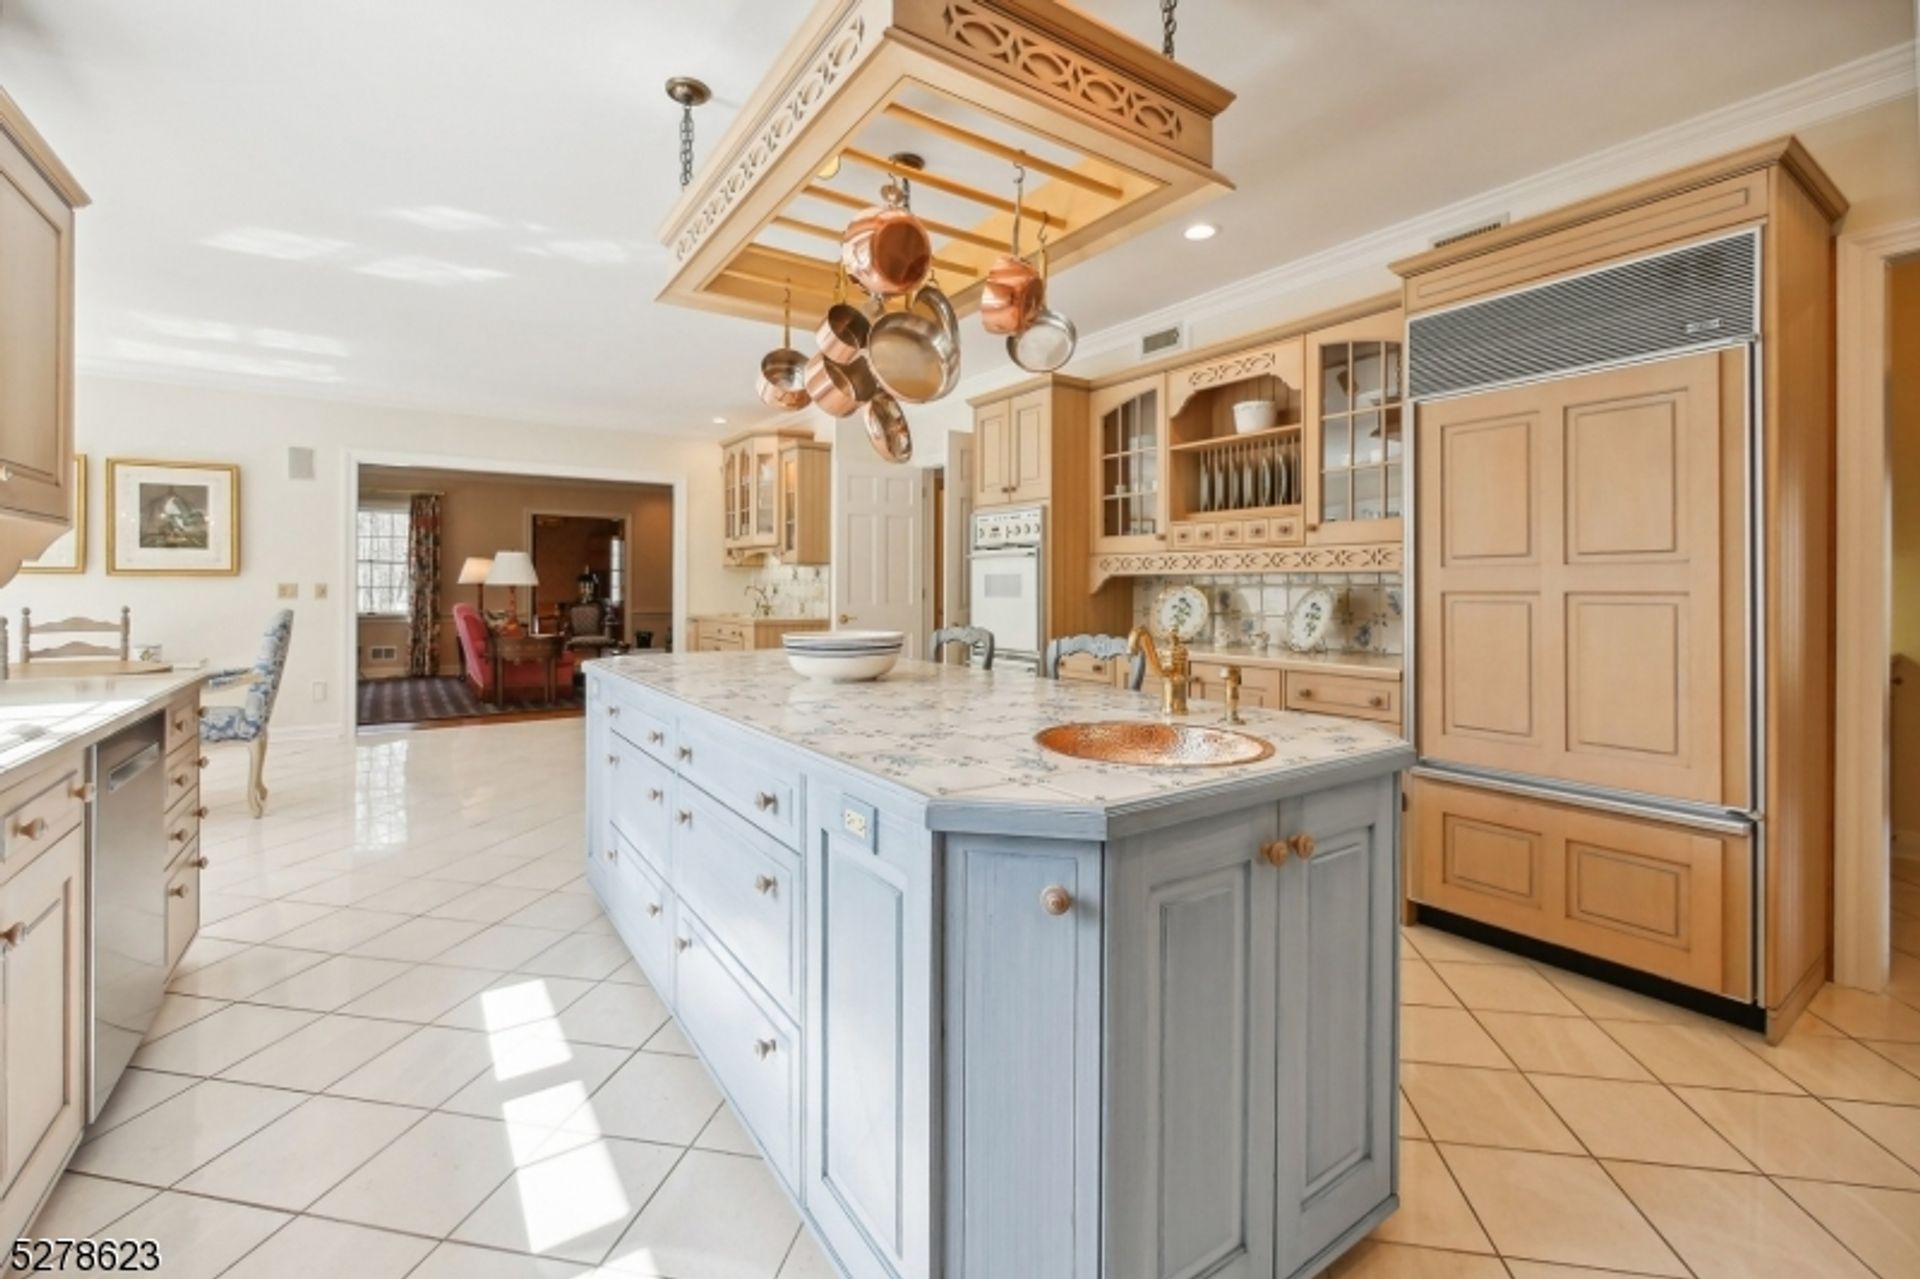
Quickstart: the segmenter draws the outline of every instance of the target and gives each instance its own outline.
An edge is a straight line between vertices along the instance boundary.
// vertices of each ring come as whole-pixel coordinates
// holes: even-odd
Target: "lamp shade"
[[[526,552],[514,551],[500,551],[494,556],[491,567],[485,578],[485,584],[499,586],[538,586],[539,580],[530,557]]]
[[[483,556],[470,556],[465,559],[458,577],[458,585],[486,585],[494,560]]]

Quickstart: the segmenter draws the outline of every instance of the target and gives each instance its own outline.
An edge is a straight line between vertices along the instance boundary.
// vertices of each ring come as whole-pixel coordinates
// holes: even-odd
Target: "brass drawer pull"
[[[70,797],[84,803],[90,802],[95,798],[97,791],[95,783],[87,782],[72,787],[69,792]]]
[[[688,938],[683,937],[676,938],[675,945],[676,951],[684,953],[692,947],[692,941]]]
[[[693,756],[693,751],[691,747],[686,746],[682,746],[677,749],[677,755],[679,759],[686,762],[690,762]]]
[[[647,906],[647,914],[651,917],[659,916],[662,912],[663,908],[660,903],[652,903]]]
[[[198,807],[194,810],[194,815],[198,818],[204,820],[210,815],[210,809],[208,806],[203,805]]]
[[[168,890],[168,895],[172,897],[184,899],[187,895],[188,891],[187,885],[183,884],[172,885]]]
[[[678,810],[676,817],[676,821],[683,826],[690,826],[692,821],[693,815],[690,810]]]
[[[184,788],[190,783],[190,776],[186,774],[179,774],[172,779],[173,786]]]
[[[649,801],[657,803],[662,802],[665,793],[660,788],[649,788],[647,794]]]
[[[199,856],[191,863],[196,869],[205,870],[210,866],[210,859],[205,856]]]
[[[777,797],[771,792],[757,792],[755,798],[755,806],[760,812],[777,811]]]
[[[1304,860],[1310,859],[1315,852],[1316,844],[1312,835],[1303,833],[1294,836],[1288,841],[1295,855]]]
[[[1314,696],[1314,690],[1310,687],[1304,687],[1299,690],[1299,697],[1303,700],[1311,700]]]
[[[757,1058],[764,1060],[773,1054],[778,1046],[777,1041],[772,1039],[756,1039],[753,1046],[754,1053]]]
[[[777,880],[770,876],[763,874],[756,876],[754,883],[756,891],[763,895],[772,895],[777,887]]]
[[[1261,853],[1264,859],[1274,866],[1283,865],[1290,855],[1291,850],[1285,841],[1277,840],[1265,843],[1261,847]]]
[[[175,842],[184,843],[190,838],[190,832],[185,828],[181,828],[170,833],[169,838]]]
[[[1377,694],[1369,697],[1368,704],[1370,707],[1375,709],[1384,708],[1386,704],[1386,699]]]
[[[658,745],[664,744],[664,731],[655,730],[648,733],[648,740],[649,744]]]
[[[1073,897],[1062,885],[1050,885],[1040,893],[1040,902],[1046,913],[1055,916],[1063,916],[1073,907]]]
[[[0,952],[16,948],[24,939],[28,931],[27,925],[23,922],[17,922],[4,930],[0,930]]]
[[[617,718],[620,712],[620,708],[616,705],[608,705],[606,708],[606,714],[611,718]]]
[[[609,753],[607,757],[607,764],[617,766],[620,762],[620,756],[616,753]]]
[[[210,758],[205,755],[200,755],[196,761],[196,766],[201,769],[207,768],[210,764]]]
[[[31,840],[38,840],[46,832],[47,822],[43,817],[36,817],[28,821],[15,824],[15,832],[18,836]]]

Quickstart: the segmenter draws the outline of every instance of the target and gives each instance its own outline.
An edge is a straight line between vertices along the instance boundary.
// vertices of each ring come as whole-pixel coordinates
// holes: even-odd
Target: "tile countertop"
[[[1307,671],[1381,679],[1400,679],[1404,664],[1401,654],[1387,654],[1330,652],[1326,653],[1296,653],[1283,650],[1260,653],[1247,649],[1189,648],[1190,660],[1195,671],[1229,665]],[[1149,671],[1149,684],[1153,677]]]
[[[781,652],[743,654],[628,655],[590,664],[865,774],[885,780],[927,803],[934,828],[979,829],[954,817],[956,808],[983,806],[1086,818],[1087,833],[1105,833],[1113,818],[1182,801],[1252,790],[1280,795],[1317,789],[1328,774],[1372,776],[1406,767],[1414,756],[1404,740],[1379,725],[1336,717],[1246,707],[1241,731],[1274,743],[1276,753],[1262,762],[1222,767],[1145,767],[1080,760],[1042,749],[1032,740],[1039,730],[1065,722],[1158,719],[1157,696],[1083,683],[1050,681],[1017,671],[997,672],[904,659],[882,681],[838,685],[806,680],[793,672]],[[1197,701],[1184,723],[1204,726],[1219,721],[1219,705]]]
[[[13,775],[60,749],[90,744],[160,709],[180,694],[210,678],[216,670],[208,668],[139,676],[11,679],[0,683],[0,787],[16,779]]]

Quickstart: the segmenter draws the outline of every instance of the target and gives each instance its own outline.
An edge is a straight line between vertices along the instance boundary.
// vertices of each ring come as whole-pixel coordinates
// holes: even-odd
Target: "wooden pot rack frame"
[[[1212,122],[1234,96],[1212,82],[1058,0],[819,0],[660,230],[675,263],[659,300],[779,323],[786,286],[803,309],[829,302],[838,287],[838,213],[872,207],[882,181],[899,176],[937,199],[948,218],[921,217],[935,237],[936,272],[959,313],[974,309],[986,270],[1008,248],[1013,210],[1012,166],[1027,170],[1025,252],[1044,227],[1050,268],[1067,267],[1231,188],[1212,167]],[[926,166],[905,171],[892,158],[905,136]],[[821,257],[768,241],[769,234],[827,245]],[[1006,174],[1004,185],[978,180],[984,162]]]

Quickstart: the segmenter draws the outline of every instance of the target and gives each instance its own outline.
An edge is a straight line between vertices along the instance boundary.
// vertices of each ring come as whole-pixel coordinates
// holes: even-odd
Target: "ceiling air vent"
[[[1186,345],[1186,334],[1183,324],[1174,326],[1145,334],[1140,338],[1139,353],[1141,358],[1145,359],[1184,349]]]
[[[1495,216],[1435,237],[1431,241],[1431,247],[1437,249],[1493,231],[1507,225],[1511,216],[1505,212]]]

